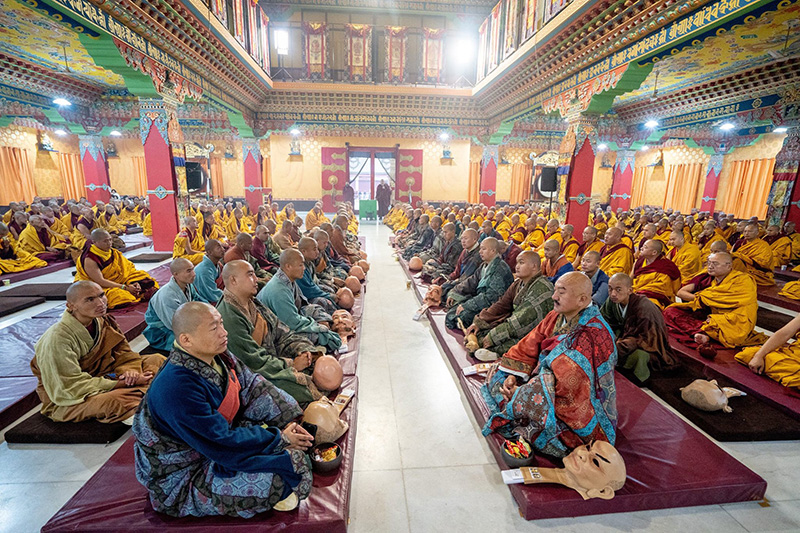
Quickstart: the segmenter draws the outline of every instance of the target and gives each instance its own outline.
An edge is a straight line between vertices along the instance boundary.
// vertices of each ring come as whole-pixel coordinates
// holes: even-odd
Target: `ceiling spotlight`
[[[290,129],[290,134],[294,136],[299,136],[301,133],[300,129],[294,128],[291,130]]]
[[[658,121],[654,120],[649,120],[645,123],[645,127],[652,129],[656,128],[659,124]]]
[[[639,149],[642,151],[647,151],[649,148],[649,146],[645,145],[644,145]]]
[[[111,136],[118,137],[122,136],[122,133],[116,130],[112,130],[110,133]]]
[[[774,133],[786,133],[788,130],[788,128],[786,127],[778,127],[773,130]]]
[[[55,98],[53,101],[54,104],[60,106],[71,106],[71,102],[63,98],[58,97],[60,98]]]
[[[445,142],[449,141],[450,137],[448,133],[444,133],[444,132],[439,135],[439,139],[441,142]]]
[[[598,150],[603,151],[607,150],[608,148],[607,144],[603,143],[602,143],[598,145]]]
[[[57,135],[62,136],[63,136],[67,134],[68,133],[64,130],[62,129],[58,129],[53,132]]]
[[[720,128],[721,130],[726,131],[730,131],[734,129],[735,127],[735,125],[731,123],[725,123],[720,126]]]

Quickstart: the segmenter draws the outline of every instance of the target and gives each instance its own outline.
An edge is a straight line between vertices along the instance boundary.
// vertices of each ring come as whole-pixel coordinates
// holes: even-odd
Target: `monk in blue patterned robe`
[[[220,314],[210,305],[200,302],[188,302],[174,313],[172,324],[176,341],[170,356],[151,385],[134,419],[136,478],[146,487],[154,510],[176,517],[224,515],[248,518],[266,510],[293,510],[311,491],[312,477],[305,451],[312,443],[312,436],[293,422],[302,412],[294,399],[249,369],[227,351],[227,336]]]

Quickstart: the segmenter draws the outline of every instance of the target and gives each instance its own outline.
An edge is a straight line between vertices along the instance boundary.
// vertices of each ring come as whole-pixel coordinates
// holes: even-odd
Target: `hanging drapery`
[[[503,57],[504,59],[513,53],[517,46],[518,42],[518,14],[519,0],[504,0],[504,27],[503,50]]]
[[[226,0],[211,0],[211,7],[214,14],[223,24],[223,25],[227,26],[227,17]]]
[[[429,83],[440,83],[443,69],[443,48],[445,29],[439,29],[423,28],[422,81]]]
[[[31,156],[28,150],[14,147],[0,147],[0,182],[0,204],[5,205],[23,200],[30,203],[36,194]]]
[[[699,185],[706,171],[706,165],[699,163],[692,163],[688,164],[683,164],[671,165],[666,167],[666,190],[663,208],[671,208],[682,213],[690,213],[692,208],[696,207]]]
[[[488,71],[491,72],[499,63],[500,52],[501,48],[502,30],[502,19],[503,3],[499,1],[492,10],[490,17],[490,32],[489,43],[488,66]]]
[[[472,204],[478,203],[480,195],[480,161],[470,161],[469,173],[468,190],[467,201]]]
[[[633,183],[631,193],[631,207],[638,207],[642,206],[646,193],[647,184],[652,176],[654,166],[641,166],[634,169]]]
[[[304,36],[304,61],[306,69],[306,78],[318,80],[328,78],[326,55],[327,57],[327,32],[326,23],[322,22],[317,23],[313,22],[303,22]]]
[[[530,194],[532,167],[526,164],[514,163],[511,169],[511,181],[510,204],[523,204],[528,201]]]
[[[260,21],[259,29],[260,35],[260,45],[261,49],[260,56],[260,63],[261,65],[268,75],[270,75],[270,55],[269,32],[269,18],[262,9],[258,10]]]
[[[134,184],[136,197],[137,196],[143,197],[147,195],[147,176],[145,160],[145,156],[137,156],[132,158],[134,171]]]
[[[727,185],[724,204],[725,212],[734,214],[736,218],[744,219],[756,216],[760,219],[764,218],[768,209],[767,200],[772,182],[775,159],[742,160],[733,161],[727,179]]]
[[[232,0],[234,28],[234,37],[244,46],[246,46],[244,19],[244,10],[245,8],[244,3],[248,2],[248,0]]]
[[[112,188],[116,189],[120,195],[125,195],[146,196],[147,186],[147,176],[144,156],[132,156],[134,157],[114,158],[109,158],[108,163],[109,181]]]
[[[212,196],[217,197],[223,197],[224,195],[223,177],[222,162],[222,158],[216,157],[212,157],[210,160],[210,170],[212,190]]]
[[[479,29],[479,39],[477,61],[477,81],[482,80],[486,74],[486,70],[488,50],[488,34],[489,20],[488,18],[484,20]]]
[[[524,4],[523,19],[523,25],[520,36],[520,43],[523,42],[529,38],[536,32],[536,28],[538,15],[538,4],[537,0],[523,0]]]
[[[58,158],[60,171],[62,190],[62,195],[65,200],[70,199],[77,200],[84,195],[85,183],[82,163],[79,154],[63,153],[58,153]]]
[[[372,30],[371,26],[364,24],[345,24],[346,42],[346,58],[349,71],[349,80],[355,82],[362,82],[369,81],[372,72],[371,55],[371,44]]]
[[[386,61],[386,69],[385,80],[391,82],[401,82],[405,81],[406,74],[405,70],[407,39],[407,27],[400,27],[386,26],[385,31]]]

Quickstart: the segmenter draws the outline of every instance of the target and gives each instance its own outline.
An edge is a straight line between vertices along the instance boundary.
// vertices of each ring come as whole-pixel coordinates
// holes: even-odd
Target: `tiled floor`
[[[359,369],[360,383],[359,420],[352,496],[350,532],[529,531],[539,530],[589,532],[620,531],[718,531],[728,533],[751,531],[800,531],[800,442],[723,444],[724,448],[768,480],[768,505],[748,503],[532,522],[522,520],[450,370],[425,321],[416,322],[411,319],[418,304],[387,244],[389,232],[386,227],[362,223],[371,265]],[[120,445],[108,446],[0,446],[0,532],[35,532]],[[46,281],[69,281],[69,271],[56,274]]]

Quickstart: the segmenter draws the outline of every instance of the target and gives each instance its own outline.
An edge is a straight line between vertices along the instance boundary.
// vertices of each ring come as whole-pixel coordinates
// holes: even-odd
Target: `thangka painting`
[[[503,2],[499,2],[492,10],[490,17],[491,24],[490,29],[488,64],[488,71],[490,72],[496,68],[499,63],[502,37],[502,22]]]
[[[349,71],[349,80],[355,82],[363,82],[371,80],[372,71],[371,58],[372,54],[371,52],[372,48],[371,44],[372,30],[371,26],[364,24],[345,24],[346,42],[346,58]]]
[[[482,80],[486,74],[488,36],[489,18],[484,20],[479,29],[479,40],[477,60],[477,81]]]
[[[544,22],[548,21],[557,15],[562,9],[568,5],[569,0],[546,0],[546,16]]]
[[[409,202],[415,208],[419,206],[421,202],[423,155],[423,150],[405,149],[400,149],[398,152],[398,161],[395,184],[395,199],[405,202]]]
[[[330,77],[327,67],[327,28],[325,22],[303,22],[304,36],[304,62],[306,69],[306,78],[314,80],[329,79]]]
[[[343,189],[348,180],[347,147],[321,147],[321,160],[322,195],[323,211],[328,212],[335,212],[337,203],[343,201]]]
[[[422,81],[430,83],[440,83],[443,71],[443,48],[445,29],[439,29],[423,28],[423,36]]]
[[[520,38],[520,42],[523,42],[532,36],[537,30],[539,0],[523,0],[524,9],[523,12],[523,20]]]
[[[407,27],[400,27],[386,26],[385,31],[386,63],[386,69],[385,80],[391,82],[403,82],[406,76],[405,65],[406,65],[407,35]]]
[[[221,21],[223,25],[227,26],[227,17],[226,0],[212,0],[211,5],[212,10],[215,16]]]
[[[250,0],[233,0],[232,3],[233,7],[234,27],[234,37],[244,46],[246,46],[246,42],[244,26],[244,4]]]
[[[269,35],[269,18],[262,9],[258,9],[260,20],[259,31],[261,36],[260,43],[261,50],[260,55],[260,63],[268,75],[270,75],[270,58]]]
[[[504,22],[503,57],[504,59],[510,55],[516,50],[518,42],[518,30],[519,0],[504,0],[505,7]]]
[[[247,48],[252,57],[258,62],[260,61],[261,48],[260,48],[259,43],[258,14],[260,10],[258,6],[258,0],[245,0],[248,16],[248,48]]]

